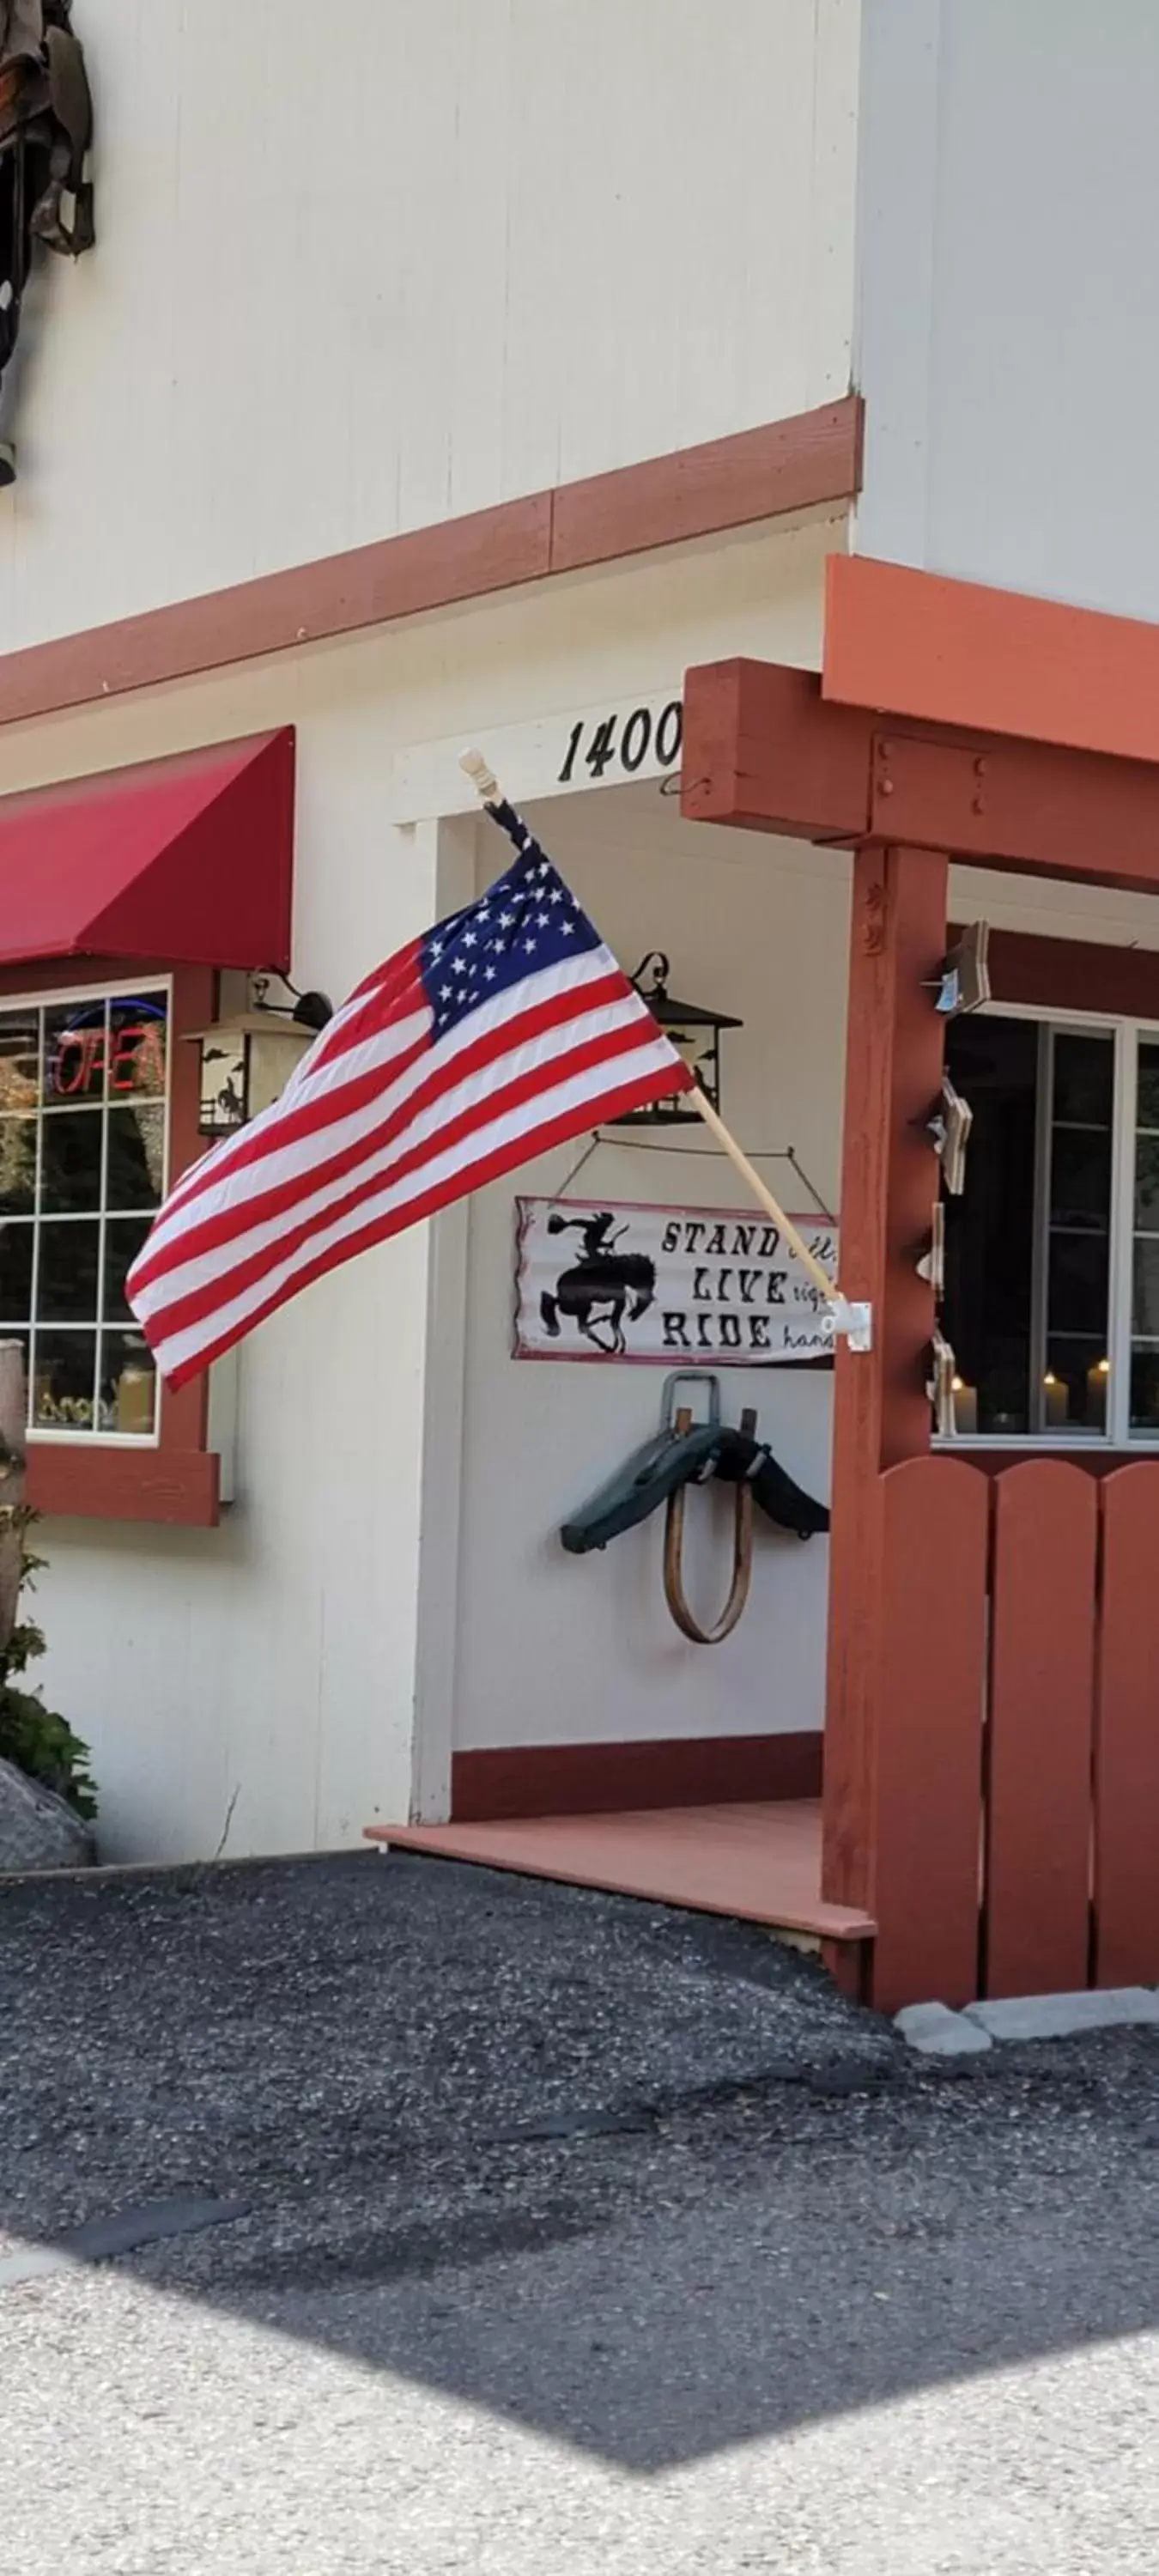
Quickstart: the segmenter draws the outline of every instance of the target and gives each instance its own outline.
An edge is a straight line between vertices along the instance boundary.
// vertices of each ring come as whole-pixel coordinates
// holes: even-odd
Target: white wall
[[[803,409],[845,392],[849,377],[859,0],[631,0],[347,0],[330,15],[310,0],[77,0],[96,98],[98,248],[74,269],[46,259],[27,310],[16,419],[21,479],[0,504],[0,650],[100,622]]]
[[[751,1604],[732,1638],[711,1652],[685,1642],[671,1623],[661,1592],[662,1514],[583,1559],[561,1550],[559,1524],[657,1429],[664,1369],[610,1364],[519,1363],[511,1358],[515,1195],[558,1191],[577,1156],[563,1148],[471,1202],[466,1402],[455,1733],[456,1748],[795,1731],[822,1725],[828,1542],[801,1542],[758,1521]],[[655,945],[670,955],[673,988],[745,1020],[724,1042],[724,1108],[740,1139],[757,1155],[792,1144],[828,1206],[837,1204],[850,870],[845,855],[682,824],[676,804],[652,786],[604,792],[534,810],[534,826],[629,971]],[[705,1136],[666,1135],[602,1146],[574,1185],[582,1197],[732,1207],[748,1204],[732,1169]],[[751,1404],[780,1461],[809,1492],[828,1497],[832,1372],[774,1367],[719,1371],[725,1420]],[[732,1501],[720,1487],[688,1504],[690,1590],[703,1615],[714,1617],[728,1592]],[[785,1163],[762,1165],[775,1193],[793,1210],[809,1204]]]
[[[46,1689],[92,1744],[104,1805],[104,1847],[111,1857],[200,1857],[215,1851],[235,1791],[230,1853],[354,1843],[374,1815],[405,1817],[411,1801],[415,1692],[425,1693],[434,1736],[449,1733],[449,1707],[438,1708],[438,1638],[446,1607],[447,1535],[457,1508],[452,1349],[437,1305],[428,1367],[428,1237],[420,1230],[322,1281],[251,1338],[240,1355],[239,1498],[216,1533],[51,1523],[42,1604],[50,1645]],[[395,756],[450,735],[487,741],[490,728],[558,714],[563,741],[572,710],[678,688],[687,663],[739,650],[814,663],[818,659],[822,557],[842,531],[813,525],[791,534],[755,534],[569,580],[540,591],[0,733],[0,794],[290,722],[298,726],[299,774],[294,951],[297,980],[341,994],[373,963],[459,898],[463,826],[395,828]],[[419,1641],[420,1539],[424,1547],[424,1635]]]
[[[1153,620],[1159,613],[1159,526],[1150,503],[1159,367],[1155,314],[1155,244],[1159,234],[1159,162],[1154,143],[1159,86],[1159,12],[1149,0],[865,0],[858,236],[858,330],[854,366],[867,403],[866,476],[856,535],[860,552]]]

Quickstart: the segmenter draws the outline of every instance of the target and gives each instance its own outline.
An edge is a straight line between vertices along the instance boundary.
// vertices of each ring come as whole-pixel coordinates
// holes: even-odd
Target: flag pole
[[[750,1161],[697,1080],[690,1089],[690,1101],[759,1204],[781,1232],[788,1247],[832,1313],[835,1332],[846,1337],[852,1349],[865,1351],[871,1348],[872,1319],[870,1305],[846,1299]],[[459,756],[459,765],[470,778],[483,805],[489,807],[506,803],[503,791],[479,750],[467,747]]]
[[[826,1302],[834,1306],[839,1300],[838,1288],[737,1142],[698,1081],[689,1095],[690,1101],[758,1202],[781,1231],[788,1246]]]

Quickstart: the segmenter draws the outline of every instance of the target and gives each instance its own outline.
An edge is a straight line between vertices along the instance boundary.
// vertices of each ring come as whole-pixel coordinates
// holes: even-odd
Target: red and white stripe
[[[319,1036],[276,1104],[193,1166],[167,1198],[128,1280],[128,1298],[170,1386],[181,1387],[306,1285],[334,1267],[541,1153],[624,1111],[690,1086],[689,1071],[606,947],[536,972],[487,1001],[435,1043],[416,942],[367,979]]]

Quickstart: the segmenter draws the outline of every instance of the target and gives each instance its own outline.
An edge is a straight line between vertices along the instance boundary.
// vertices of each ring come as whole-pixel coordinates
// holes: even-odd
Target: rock
[[[90,1866],[96,1857],[91,1830],[60,1797],[7,1762],[0,1759],[0,1872],[47,1871]]]

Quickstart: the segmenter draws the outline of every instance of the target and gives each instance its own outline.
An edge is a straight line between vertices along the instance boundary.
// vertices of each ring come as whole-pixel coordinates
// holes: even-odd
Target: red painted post
[[[1095,1758],[1094,1851],[1095,1983],[1105,1986],[1159,1982],[1159,1583],[1156,1579],[1155,1543],[1159,1522],[1159,1461],[1139,1461],[1110,1474],[1101,1484],[1102,1550]]]
[[[1090,1917],[1096,1560],[1099,1485],[1084,1469],[1059,1459],[1041,1458],[1012,1467],[996,1478],[992,1613],[985,1914],[985,1992],[996,1997],[1079,1990],[1088,1983]]]
[[[925,1123],[940,1093],[945,1031],[930,988],[945,952],[948,864],[944,855],[920,849],[865,847],[854,858],[842,1179],[840,1273],[844,1294],[873,1304],[874,1346],[868,1355],[837,1349],[824,1805],[823,1889],[827,1896],[876,1913],[878,1900],[877,1778],[880,1730],[890,1717],[881,1692],[883,1636],[878,1482],[885,1469],[927,1452],[931,1428],[925,1374],[935,1315],[933,1292],[915,1272],[938,1191],[938,1164]]]
[[[873,2001],[884,2010],[927,1998],[961,2006],[979,1993],[983,1731],[986,1685],[988,1551],[991,1478],[979,1467],[940,1454],[907,1461],[878,1480],[882,1520],[880,1693],[873,1820],[877,1932],[873,1957]]]

